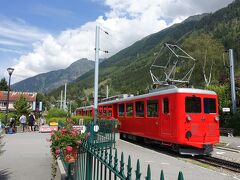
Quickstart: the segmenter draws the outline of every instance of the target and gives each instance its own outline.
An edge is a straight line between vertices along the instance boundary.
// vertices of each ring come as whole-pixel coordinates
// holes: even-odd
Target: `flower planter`
[[[64,150],[63,151],[64,158],[67,163],[72,163],[76,162],[77,158],[77,148],[75,147],[71,150],[73,151],[67,151],[66,149]]]

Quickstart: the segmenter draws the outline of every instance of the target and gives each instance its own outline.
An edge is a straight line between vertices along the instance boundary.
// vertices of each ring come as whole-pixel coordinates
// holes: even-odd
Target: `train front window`
[[[128,103],[127,105],[126,103],[126,116],[133,116],[133,104],[132,103]]]
[[[216,99],[210,98],[204,98],[204,113],[216,113]]]
[[[118,115],[120,116],[124,116],[124,104],[119,104],[118,107]]]
[[[185,112],[188,113],[201,113],[201,98],[199,97],[186,97],[185,100]]]
[[[135,108],[136,106],[136,116],[139,117],[144,117],[144,102],[142,101],[137,101],[139,102],[136,102],[135,106],[136,104]]]
[[[147,116],[150,117],[158,117],[158,100],[148,100],[147,103]]]

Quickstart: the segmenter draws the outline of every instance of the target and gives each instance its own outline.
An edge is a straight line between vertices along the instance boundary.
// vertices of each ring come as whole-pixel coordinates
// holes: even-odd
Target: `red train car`
[[[131,97],[99,103],[98,110],[99,111],[98,115],[100,118],[117,119],[119,120],[119,128],[118,128],[121,138],[141,139],[150,140],[167,145],[182,154],[200,154],[204,155],[212,153],[213,145],[219,142],[219,126],[218,99],[216,93],[212,91],[189,88],[169,88],[138,96]]]

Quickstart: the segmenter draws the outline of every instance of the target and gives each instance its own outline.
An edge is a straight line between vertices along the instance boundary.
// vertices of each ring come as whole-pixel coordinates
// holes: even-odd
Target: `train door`
[[[218,137],[219,135],[219,119],[217,109],[217,100],[214,96],[214,98],[204,97],[203,100],[203,104],[204,116],[202,117],[205,122],[205,126],[207,133],[206,133],[208,137]]]
[[[146,131],[145,133],[153,138],[157,138],[159,134],[159,129],[160,125],[159,118],[159,100],[157,99],[149,99],[151,100],[147,100],[147,117],[145,121]]]
[[[186,125],[187,127],[185,137],[189,139],[190,137],[192,140],[193,141],[202,141],[202,136],[203,138],[206,134],[205,129],[206,129],[205,124],[205,117],[203,113],[202,112],[202,102],[201,97],[194,95],[190,96],[186,96],[185,99],[185,110],[187,122]]]
[[[171,135],[171,125],[170,110],[170,102],[169,97],[163,97],[162,99],[162,103],[161,118],[161,133],[163,136],[167,135]]]

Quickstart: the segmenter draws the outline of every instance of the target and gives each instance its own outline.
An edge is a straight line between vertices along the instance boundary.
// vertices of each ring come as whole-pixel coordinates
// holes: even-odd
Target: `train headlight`
[[[192,120],[192,117],[189,115],[187,115],[186,118],[189,122],[190,121]]]
[[[214,120],[218,122],[220,118],[218,117],[220,116],[217,116],[213,119],[216,119]]]

